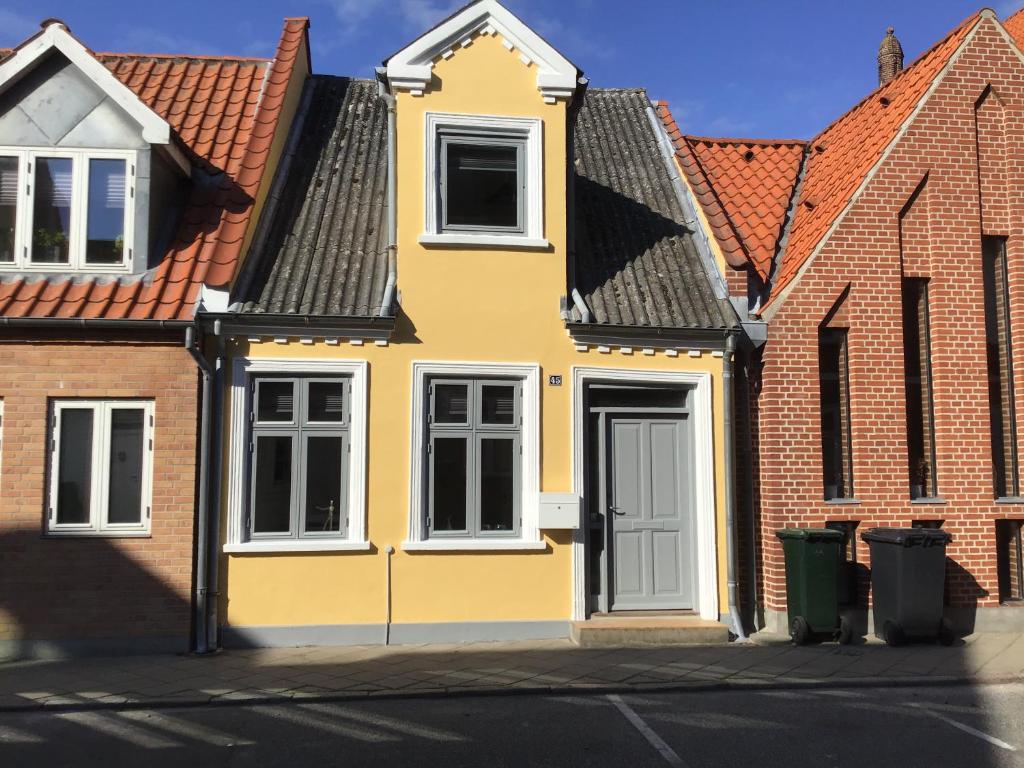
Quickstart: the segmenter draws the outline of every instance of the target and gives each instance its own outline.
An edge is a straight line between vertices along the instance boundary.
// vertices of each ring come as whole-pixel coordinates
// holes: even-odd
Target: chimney
[[[900,43],[894,34],[894,28],[888,27],[887,33],[880,46],[878,56],[878,63],[879,85],[884,85],[896,76],[903,69],[904,57],[903,51]]]

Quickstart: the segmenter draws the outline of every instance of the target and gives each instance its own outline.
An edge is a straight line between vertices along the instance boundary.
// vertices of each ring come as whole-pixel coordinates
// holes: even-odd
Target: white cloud
[[[372,18],[380,17],[396,20],[409,32],[421,32],[432,27],[464,4],[458,0],[325,0],[333,9],[342,27],[341,32],[348,37],[357,37],[363,33],[362,23]]]

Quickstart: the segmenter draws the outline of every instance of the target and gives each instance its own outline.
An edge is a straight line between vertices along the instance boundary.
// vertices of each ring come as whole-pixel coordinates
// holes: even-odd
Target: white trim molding
[[[427,112],[424,116],[424,167],[425,171],[424,206],[424,232],[419,239],[420,244],[447,245],[473,245],[483,247],[545,248],[549,244],[544,238],[544,149],[543,123],[541,119],[458,113]],[[443,232],[441,227],[438,191],[441,179],[439,148],[439,135],[447,131],[473,136],[515,137],[525,142],[523,171],[526,177],[522,186],[526,198],[523,207],[524,220],[522,234],[500,234],[484,232]]]
[[[697,551],[697,606],[701,619],[719,621],[719,590],[717,544],[717,506],[716,501],[713,402],[711,373],[701,372],[643,370],[574,366],[572,370],[573,387],[572,412],[573,491],[581,497],[585,496],[584,463],[586,459],[584,398],[586,385],[597,382],[668,383],[692,387],[691,411],[694,431],[694,463]],[[573,531],[573,595],[572,620],[586,620],[588,599],[586,583],[587,566],[585,544],[585,528]]]
[[[508,550],[538,550],[546,547],[539,530],[540,429],[540,367],[536,364],[512,364],[488,362],[439,362],[413,361],[412,387],[409,506],[408,538],[401,546],[407,551]],[[429,540],[426,523],[427,515],[425,500],[426,467],[424,445],[426,438],[426,417],[430,399],[426,395],[428,379],[432,377],[483,377],[487,376],[513,378],[521,380],[522,396],[522,418],[521,437],[522,455],[521,524],[519,538],[495,540],[465,539]]]
[[[423,94],[431,82],[434,63],[438,59],[452,57],[457,49],[469,47],[477,35],[500,36],[507,51],[518,52],[520,61],[527,67],[537,67],[537,89],[547,103],[553,103],[559,98],[570,98],[578,88],[579,72],[571,62],[496,0],[481,0],[470,4],[418,38],[386,61],[386,73],[391,90],[405,90],[417,95]]]
[[[69,31],[62,22],[52,21],[45,26],[42,31],[14,51],[0,66],[0,94],[20,79],[31,67],[51,50],[57,50],[69,60],[87,77],[141,126],[144,140],[150,144],[170,145],[172,133],[170,125],[149,107],[130,89],[125,85],[80,42]]]
[[[222,551],[233,554],[280,552],[367,551],[366,502],[368,394],[367,385],[368,362],[364,360],[285,359],[240,357],[232,361],[227,490],[227,538]],[[257,374],[305,374],[347,376],[351,378],[350,453],[347,537],[320,541],[289,540],[252,542],[247,540],[245,525],[248,482],[249,382]]]

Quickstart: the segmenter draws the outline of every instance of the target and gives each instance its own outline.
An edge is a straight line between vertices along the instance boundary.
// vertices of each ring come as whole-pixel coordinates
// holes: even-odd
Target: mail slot
[[[580,499],[576,494],[556,493],[541,493],[540,498],[540,528],[545,530],[562,529],[578,529],[580,525]]]

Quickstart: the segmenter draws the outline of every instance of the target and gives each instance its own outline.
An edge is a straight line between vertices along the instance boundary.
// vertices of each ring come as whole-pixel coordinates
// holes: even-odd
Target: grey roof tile
[[[644,90],[589,90],[575,126],[575,219],[576,284],[598,324],[670,328],[732,328],[738,321],[727,299],[716,297],[690,232],[682,223],[686,218],[672,181],[671,172],[648,114],[650,103]],[[573,307],[572,320],[579,323],[581,314]]]
[[[366,317],[377,314],[383,299],[387,275],[386,193],[387,113],[375,82],[315,75],[306,86],[312,90],[295,155],[280,188],[280,199],[263,239],[255,244],[248,265],[250,273],[239,280],[241,309],[247,313]],[[575,190],[576,282],[599,324],[669,328],[729,328],[737,320],[727,300],[716,298],[689,231],[681,223],[685,217],[647,112],[648,99],[642,90],[617,91],[592,89],[587,95],[576,126]]]
[[[364,317],[378,314],[387,278],[386,184],[387,180],[386,109],[374,81],[315,75],[309,81],[309,106],[297,138],[296,152],[280,191],[281,199],[263,241],[253,248],[253,275],[240,299],[243,312]]]

